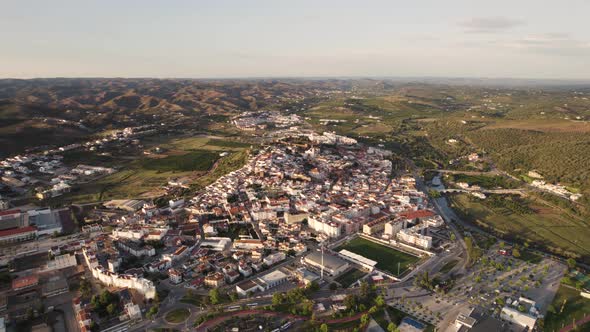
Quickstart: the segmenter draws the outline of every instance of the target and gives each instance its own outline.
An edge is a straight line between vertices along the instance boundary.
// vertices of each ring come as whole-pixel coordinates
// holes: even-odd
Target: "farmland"
[[[539,201],[530,201],[527,206],[533,213],[516,213],[507,207],[500,207],[488,206],[481,201],[473,198],[466,194],[460,194],[451,196],[452,205],[460,214],[473,223],[483,228],[487,229],[508,240],[527,241],[537,246],[555,253],[577,256],[587,261],[590,256],[589,249],[584,243],[590,236],[590,228],[585,221],[569,216],[559,209],[546,205]]]

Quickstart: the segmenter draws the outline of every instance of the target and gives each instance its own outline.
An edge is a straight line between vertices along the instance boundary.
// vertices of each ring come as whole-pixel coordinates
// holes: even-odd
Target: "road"
[[[473,188],[465,189],[442,189],[432,188],[432,189],[442,193],[465,193],[480,192],[486,194],[511,194],[515,195],[526,196],[526,192],[525,189],[518,189],[520,188],[514,189],[471,189]]]

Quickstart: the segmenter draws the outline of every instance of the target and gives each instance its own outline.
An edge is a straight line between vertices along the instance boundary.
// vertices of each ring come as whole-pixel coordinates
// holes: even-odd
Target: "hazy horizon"
[[[210,79],[285,78],[358,78],[563,80],[590,81],[590,24],[584,16],[590,9],[590,3],[580,0],[566,2],[522,0],[516,3],[504,0],[487,3],[476,3],[467,0],[407,2],[395,1],[335,1],[286,3],[273,1],[200,1],[196,3],[185,1],[160,2],[156,1],[99,1],[81,2],[65,0],[50,2],[20,1],[7,3],[0,14],[0,22],[3,50],[0,54],[0,78],[113,78],[177,78]]]

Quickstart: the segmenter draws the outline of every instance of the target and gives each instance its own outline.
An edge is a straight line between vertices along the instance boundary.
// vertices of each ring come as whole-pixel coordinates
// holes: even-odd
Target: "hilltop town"
[[[209,99],[216,109],[205,115],[206,129],[196,128],[180,108],[173,117],[144,120],[149,107],[127,115],[138,119],[136,125],[103,130],[73,142],[35,146],[0,160],[0,264],[1,268],[0,313],[7,328],[79,331],[156,331],[160,329],[210,331],[266,329],[275,331],[296,330],[307,331],[375,329],[409,331],[531,331],[564,319],[556,303],[574,311],[564,298],[579,300],[588,296],[583,243],[573,234],[568,246],[528,240],[535,237],[555,239],[549,234],[505,231],[504,218],[518,217],[532,223],[560,207],[583,207],[586,192],[560,183],[547,172],[523,169],[505,171],[497,166],[491,153],[470,145],[463,128],[478,129],[474,118],[456,118],[447,129],[433,128],[430,121],[404,120],[397,135],[429,129],[431,146],[408,136],[386,136],[381,130],[393,123],[383,111],[361,103],[373,97],[362,84],[352,90],[338,91],[344,83],[293,83],[289,90],[294,96],[263,97],[273,107],[241,109]],[[450,111],[461,106],[446,97],[436,101]],[[501,212],[503,217],[490,226],[485,218]],[[324,110],[325,104],[343,101],[332,113]],[[485,101],[482,107],[501,107]],[[265,89],[279,83],[264,82]],[[215,91],[228,89],[213,84]],[[99,80],[91,86],[104,86]]]

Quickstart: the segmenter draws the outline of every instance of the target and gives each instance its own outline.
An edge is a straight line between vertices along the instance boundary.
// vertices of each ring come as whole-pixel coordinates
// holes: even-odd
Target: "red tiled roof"
[[[18,278],[12,281],[12,288],[15,289],[20,289],[32,286],[38,284],[39,278],[35,275],[30,275],[32,276],[27,276]]]
[[[26,227],[11,229],[0,231],[0,238],[2,237],[9,236],[13,235],[18,234],[36,231],[36,227],[32,226],[28,226]]]
[[[20,213],[21,211],[17,209],[13,210],[9,210],[3,211],[0,212],[0,216],[8,215],[13,214]]]
[[[418,210],[416,211],[407,211],[400,213],[400,216],[404,217],[408,219],[412,219],[430,217],[435,215],[433,211],[427,210]]]

